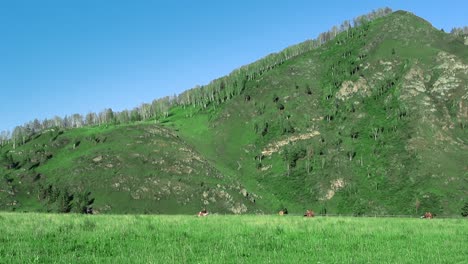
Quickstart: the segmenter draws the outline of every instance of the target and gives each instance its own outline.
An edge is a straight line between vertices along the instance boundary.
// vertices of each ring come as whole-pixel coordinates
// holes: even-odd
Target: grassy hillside
[[[218,167],[240,179],[251,190],[259,193],[263,198],[261,202],[271,208],[291,207],[299,212],[310,206],[322,212],[335,212],[355,214],[417,214],[426,210],[442,213],[458,213],[467,195],[466,167],[463,162],[468,158],[466,145],[467,137],[465,126],[467,119],[467,49],[461,41],[435,29],[427,22],[409,13],[400,11],[348,32],[341,33],[332,43],[288,61],[257,79],[246,84],[244,95],[228,102],[214,113],[205,113],[211,121],[204,134],[210,134],[210,142],[200,142],[200,137],[193,136],[194,124],[183,117],[186,112],[177,108],[167,125],[176,127],[185,138],[194,145],[204,145],[200,152],[216,161]]]
[[[468,196],[467,168],[468,76],[468,49],[461,36],[449,35],[434,28],[426,21],[408,12],[399,11],[343,32],[326,44],[291,58],[253,78],[246,79],[242,92],[221,104],[215,104],[172,107],[168,116],[145,122],[122,125],[98,126],[61,131],[57,129],[39,134],[15,149],[10,144],[1,148],[0,208],[4,210],[82,211],[92,207],[97,212],[193,213],[202,207],[219,212],[236,213],[273,212],[284,206],[297,213],[309,207],[321,213],[370,214],[420,214],[425,211],[448,215],[459,214]]]
[[[19,208],[26,210],[73,212],[81,212],[91,206],[95,213],[115,212],[124,213],[195,213],[201,208],[211,203],[213,210],[224,212],[236,212],[240,209],[240,202],[246,199],[239,193],[240,185],[214,168],[196,151],[187,145],[172,131],[153,124],[141,124],[126,126],[91,127],[64,131],[50,131],[43,133],[22,146],[7,152],[4,156],[1,172],[5,175],[2,196],[2,208]],[[216,195],[216,200],[206,198],[209,193]]]
[[[295,263],[299,262],[328,263],[423,263],[430,259],[437,263],[464,263],[468,255],[466,247],[468,227],[467,222],[462,219],[436,219],[432,220],[389,218],[339,218],[327,217],[309,218],[289,216],[285,217],[273,216],[212,216],[205,218],[182,216],[119,216],[111,215],[91,216],[1,213],[0,218],[0,227],[3,231],[0,235],[0,251],[3,263],[67,263],[71,261],[75,263],[130,263]]]

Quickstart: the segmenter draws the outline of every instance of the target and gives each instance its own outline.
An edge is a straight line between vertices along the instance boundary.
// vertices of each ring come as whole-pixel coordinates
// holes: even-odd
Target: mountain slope
[[[87,207],[92,208],[96,212],[140,213],[144,212],[161,213],[165,212],[176,213],[194,213],[211,202],[213,209],[222,212],[242,212],[241,201],[250,202],[240,194],[239,184],[216,170],[201,156],[193,149],[189,147],[171,131],[152,124],[139,124],[141,125],[97,127],[60,131],[54,130],[43,133],[24,145],[8,152],[4,157],[3,166],[0,170],[4,176],[5,183],[2,188],[1,208],[22,208],[23,210],[72,211],[81,212]]]
[[[442,214],[458,214],[468,194],[467,169],[468,71],[468,49],[461,37],[447,34],[433,28],[428,22],[407,12],[399,11],[343,32],[324,45],[291,58],[253,78],[248,78],[241,93],[219,105],[173,107],[168,116],[154,121],[125,125],[65,130],[62,135],[58,130],[44,132],[15,149],[9,145],[2,147],[0,175],[4,176],[0,186],[0,209],[79,211],[89,207],[99,212],[193,213],[203,206],[220,213],[273,212],[282,207],[298,212],[308,208],[325,213],[374,214],[418,214],[424,210]]]
[[[243,96],[226,103],[211,121],[211,146],[205,154],[220,163],[247,186],[269,198],[262,201],[272,208],[287,206],[299,211],[309,206],[325,211],[348,213],[412,214],[424,210],[455,213],[462,205],[467,193],[466,168],[463,164],[467,157],[466,136],[467,50],[461,41],[432,28],[427,22],[407,12],[397,12],[351,32],[344,32],[331,43],[293,59],[253,81],[248,82]],[[173,123],[189,138],[193,129],[182,120]]]

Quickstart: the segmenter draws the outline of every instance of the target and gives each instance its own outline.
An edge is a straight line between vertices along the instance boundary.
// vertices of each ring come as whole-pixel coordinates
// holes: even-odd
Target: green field
[[[116,215],[83,215],[71,214],[67,215],[24,213],[0,213],[0,263],[220,263],[297,263],[298,261],[310,263],[427,263],[467,263],[468,255],[468,221],[461,219],[431,219],[326,217],[305,218],[301,216],[251,215],[231,216],[217,215],[201,218],[194,216]]]

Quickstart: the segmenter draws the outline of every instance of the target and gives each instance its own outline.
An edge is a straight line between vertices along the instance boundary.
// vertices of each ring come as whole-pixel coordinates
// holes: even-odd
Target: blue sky
[[[448,32],[452,27],[468,25],[468,4],[464,1],[370,1],[366,0],[354,1],[277,1],[271,0],[201,1],[130,1],[106,0],[54,1],[16,0],[18,1],[0,1],[0,131],[22,124],[35,118],[42,119],[79,113],[98,112],[108,107],[116,111],[132,108],[156,98],[179,93],[198,84],[205,84],[213,79],[227,74],[234,69],[291,45],[312,38],[347,19],[352,18],[378,8],[388,6],[394,10],[403,9],[429,20],[436,28],[443,28]]]

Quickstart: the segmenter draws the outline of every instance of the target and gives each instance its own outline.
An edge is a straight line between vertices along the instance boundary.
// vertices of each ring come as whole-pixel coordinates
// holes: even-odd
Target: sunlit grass
[[[106,215],[91,216],[81,215],[30,214],[4,213],[0,215],[0,254],[2,263],[106,263],[110,262],[121,263],[295,263],[299,261],[311,263],[422,263],[429,259],[435,263],[462,263],[468,259],[468,222],[463,219],[435,219],[431,220],[392,218],[347,218],[327,217],[305,218],[298,216],[228,216],[214,215],[204,218],[192,216]]]

